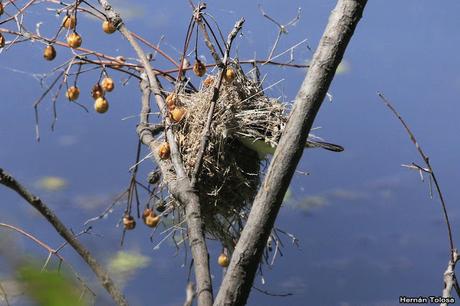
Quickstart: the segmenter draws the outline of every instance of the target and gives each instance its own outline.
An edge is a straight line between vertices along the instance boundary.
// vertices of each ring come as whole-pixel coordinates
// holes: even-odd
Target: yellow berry
[[[93,99],[97,99],[104,96],[104,91],[102,87],[101,87],[99,83],[97,83],[92,87],[91,94],[93,98]]]
[[[0,48],[3,48],[5,45],[5,40],[4,36],[0,33]]]
[[[228,67],[225,72],[224,75],[224,79],[229,83],[233,81],[236,75],[235,70],[233,68],[229,67]]]
[[[116,29],[115,25],[111,22],[107,20],[102,23],[102,28],[105,33],[110,34],[114,33],[116,30]]]
[[[62,26],[67,29],[74,29],[76,25],[76,20],[75,16],[65,16],[63,20]]]
[[[133,217],[128,215],[127,215],[123,217],[123,224],[125,229],[127,230],[131,230],[135,228],[136,224],[136,223]]]
[[[67,42],[69,46],[69,47],[74,48],[78,48],[80,47],[82,43],[82,39],[80,35],[77,33],[76,32],[69,34],[69,36],[67,38]]]
[[[164,160],[164,159],[168,159],[170,156],[170,147],[168,143],[169,142],[165,142],[161,144],[158,151],[159,157]]]
[[[177,102],[177,95],[174,93],[170,93],[166,98],[166,104],[168,108],[168,110],[172,111],[176,106]]]
[[[114,88],[115,87],[113,79],[109,77],[106,77],[102,80],[101,85],[102,89],[108,92],[111,92]]]
[[[95,100],[94,107],[95,111],[102,114],[103,113],[107,112],[109,108],[109,104],[107,100],[103,97],[100,97]]]
[[[51,45],[47,45],[45,48],[43,55],[43,56],[46,60],[50,61],[54,60],[56,56],[56,52],[55,48]]]
[[[222,252],[218,258],[218,263],[220,266],[225,268],[229,266],[230,261],[227,255],[223,253]]]
[[[157,226],[160,221],[160,216],[156,216],[154,212],[152,210],[151,213],[145,217],[144,221],[147,226],[152,228]]]
[[[75,86],[72,86],[67,89],[66,96],[67,97],[69,101],[74,101],[78,99],[80,92],[79,88]]]
[[[175,107],[170,113],[172,120],[177,123],[178,122],[180,122],[184,117],[186,113],[186,109],[183,107]]]
[[[193,67],[193,71],[198,77],[202,77],[205,73],[206,71],[206,67],[201,61],[197,60],[194,65]]]

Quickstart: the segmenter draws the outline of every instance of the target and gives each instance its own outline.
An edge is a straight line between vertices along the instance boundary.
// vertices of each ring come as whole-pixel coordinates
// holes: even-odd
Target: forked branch
[[[381,93],[378,94],[382,101],[398,119],[404,127],[412,142],[415,146],[419,154],[423,160],[427,168],[423,168],[413,163],[412,166],[421,173],[424,172],[428,174],[433,182],[437,193],[439,197],[447,229],[450,252],[450,258],[447,269],[444,273],[444,281],[443,298],[448,298],[452,297],[452,288],[456,289],[458,294],[460,290],[458,286],[455,271],[456,264],[460,258],[457,250],[454,245],[453,237],[446,204],[434,170],[431,165],[429,157],[425,154],[415,136],[405,121],[386,97]],[[444,303],[440,305],[448,305]]]

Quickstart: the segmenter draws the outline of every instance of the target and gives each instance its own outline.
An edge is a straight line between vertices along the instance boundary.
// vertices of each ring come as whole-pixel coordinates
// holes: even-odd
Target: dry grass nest
[[[246,147],[238,141],[238,137],[248,137],[276,145],[286,121],[286,105],[264,95],[259,84],[246,76],[238,63],[232,63],[231,67],[237,74],[231,82],[223,80],[210,128],[208,143],[204,156],[202,169],[196,186],[200,197],[202,215],[208,237],[220,240],[225,247],[231,252],[239,236],[246,219],[251,204],[255,196],[261,181],[261,157],[254,151]],[[213,84],[209,84],[210,79],[217,83],[217,75],[209,75],[208,80],[203,83],[200,90],[194,93],[178,92],[179,104],[186,108],[186,117],[174,126],[174,132],[179,145],[180,151],[187,172],[190,177],[196,162],[204,127],[206,123],[211,100],[213,93]],[[175,178],[171,177],[164,180]]]

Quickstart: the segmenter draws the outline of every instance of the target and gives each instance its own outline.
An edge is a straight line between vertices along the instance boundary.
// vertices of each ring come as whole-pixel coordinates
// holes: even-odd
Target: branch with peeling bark
[[[102,285],[107,291],[118,306],[128,306],[128,303],[121,291],[115,284],[105,269],[98,263],[89,250],[84,247],[76,238],[75,236],[64,224],[50,208],[38,197],[31,193],[13,177],[0,168],[0,184],[1,184],[13,190],[17,193],[41,214],[46,218],[49,223],[53,226],[60,236],[66,240],[69,244],[82,258],[94,272]]]
[[[312,60],[308,73],[296,97],[290,117],[270,165],[265,179],[255,199],[245,227],[235,248],[230,264],[215,301],[214,305],[245,305],[264,249],[285,194],[302,154],[304,145],[317,113],[324,99],[337,67],[341,61],[346,48],[361,17],[367,0],[339,0],[329,19],[327,26]]]

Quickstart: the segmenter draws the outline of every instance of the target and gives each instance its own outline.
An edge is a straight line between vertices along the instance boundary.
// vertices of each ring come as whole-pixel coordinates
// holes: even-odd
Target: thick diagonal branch
[[[339,0],[329,19],[327,26],[312,60],[310,68],[296,97],[290,117],[268,170],[267,175],[255,199],[245,227],[235,248],[230,264],[215,301],[214,305],[244,305],[248,297],[260,259],[285,194],[302,154],[307,137],[317,113],[324,99],[337,67],[341,61],[346,48],[362,15],[367,0]]]
[[[82,258],[94,272],[102,285],[105,288],[117,305],[122,306],[128,306],[128,303],[119,288],[115,284],[106,271],[96,260],[88,250],[77,240],[75,236],[54,213],[40,198],[32,194],[13,177],[0,168],[0,184],[1,184],[13,190],[17,193],[32,206],[42,214],[55,229],[61,237],[63,237]]]

